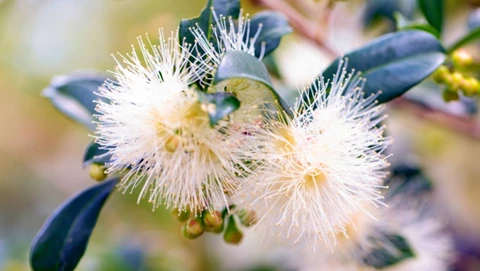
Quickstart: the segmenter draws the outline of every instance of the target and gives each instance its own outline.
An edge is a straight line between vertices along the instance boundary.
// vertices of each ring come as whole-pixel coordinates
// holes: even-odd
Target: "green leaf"
[[[230,93],[224,92],[211,93],[211,94],[199,91],[198,93],[200,102],[207,105],[210,123],[211,126],[214,126],[218,121],[222,119],[236,110],[240,107],[240,102],[235,96]]]
[[[365,256],[363,258],[364,263],[377,269],[383,269],[389,267],[409,258],[416,256],[406,239],[400,235],[396,234],[386,233],[376,237],[370,236],[370,242],[373,246],[370,252]]]
[[[198,27],[207,35],[207,40],[212,40],[213,36],[212,30],[211,26],[214,25],[214,20],[212,11],[212,7],[214,9],[217,16],[222,15],[226,17],[230,16],[235,19],[238,18],[240,11],[240,4],[239,0],[208,0],[206,7],[203,9],[198,17],[190,19],[182,19],[179,26],[179,37],[180,41],[189,43],[194,45],[195,39],[189,28]]]
[[[263,84],[273,95],[277,102],[278,101],[282,108],[287,114],[291,115],[292,113],[288,105],[275,90],[270,80],[268,72],[261,61],[245,52],[234,51],[228,52],[223,56],[212,83],[217,84],[223,81],[231,79],[240,78],[256,81]]]
[[[363,90],[366,96],[382,91],[379,95],[377,99],[380,104],[391,100],[401,95],[430,75],[434,71],[445,61],[445,57],[444,50],[439,41],[432,35],[423,31],[413,30],[408,30],[399,32],[387,34],[356,50],[345,55],[348,60],[348,69],[353,69],[362,72],[362,76],[367,80]],[[325,80],[331,80],[336,73],[341,59],[337,58],[322,74]]]
[[[398,12],[411,19],[414,14],[416,6],[416,0],[368,0],[366,4],[363,19],[364,28],[370,25],[379,18],[385,18],[393,22],[395,20],[394,17],[395,12]]]
[[[84,190],[65,202],[55,210],[45,223],[37,234],[32,245],[30,257],[30,262],[31,266],[34,271],[70,271],[74,269],[85,252],[90,236],[96,224],[100,212],[106,200],[117,183],[119,179],[111,179]]]
[[[91,130],[95,129],[95,125],[92,123],[95,110],[95,105],[94,101],[100,98],[93,93],[106,81],[108,77],[93,73],[72,73],[74,74],[64,75],[54,77],[49,86],[43,91],[43,95],[47,97],[58,110],[74,120],[82,124]]]
[[[400,194],[404,197],[414,197],[419,200],[421,195],[432,191],[433,185],[431,181],[424,175],[420,167],[409,165],[411,164],[398,164],[393,166],[391,170],[391,176],[385,180],[384,185],[390,188],[389,189],[384,198],[389,198],[394,197]]]
[[[449,47],[448,52],[449,54],[462,47],[479,39],[480,39],[480,27],[478,28],[476,28],[458,40],[453,44]]]
[[[430,33],[435,36],[435,37],[440,38],[440,32],[430,25],[422,22],[408,20],[407,18],[400,13],[396,12],[394,16],[395,16],[397,26],[397,30],[421,30]]]
[[[444,12],[444,1],[442,0],[418,0],[418,1],[420,8],[428,22],[431,26],[432,26],[440,33],[442,32]]]
[[[280,43],[281,38],[288,33],[292,32],[292,28],[289,25],[288,21],[285,16],[277,12],[269,11],[265,11],[258,13],[251,19],[250,28],[250,34],[249,39],[255,36],[257,32],[260,25],[261,25],[261,30],[258,36],[254,45],[255,47],[255,54],[258,58],[262,52],[262,46],[264,46],[263,50],[264,56],[268,55],[276,49]]]
[[[101,150],[100,145],[92,141],[88,145],[85,150],[84,156],[83,159],[83,166],[86,167],[92,164],[93,163],[103,164],[103,165],[111,161],[111,155],[108,154],[108,150],[102,149]]]

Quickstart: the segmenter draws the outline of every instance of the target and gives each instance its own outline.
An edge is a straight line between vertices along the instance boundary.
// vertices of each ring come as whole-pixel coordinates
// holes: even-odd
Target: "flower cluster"
[[[350,251],[369,248],[377,220],[390,220],[379,208],[385,206],[382,195],[388,164],[385,152],[392,140],[384,135],[385,130],[383,108],[377,102],[378,93],[367,96],[362,92],[365,81],[356,73],[347,71],[347,62],[340,61],[336,75],[331,80],[317,79],[312,86],[299,91],[300,97],[292,108],[282,108],[277,96],[261,81],[244,77],[232,78],[215,83],[211,80],[221,65],[223,57],[230,52],[241,52],[258,60],[264,58],[265,44],[259,39],[262,26],[251,29],[251,20],[240,13],[239,19],[218,15],[212,10],[213,23],[207,34],[200,26],[189,28],[196,43],[188,44],[178,39],[178,32],[167,37],[160,31],[159,45],[139,39],[139,53],[134,46],[132,53],[116,57],[115,78],[98,91],[95,140],[112,157],[106,165],[108,174],[119,173],[123,176],[120,186],[123,191],[141,190],[139,199],[146,198],[156,206],[163,205],[173,209],[181,221],[191,218],[183,228],[186,237],[195,238],[205,231],[222,232],[225,214],[230,214],[225,241],[234,243],[239,242],[242,236],[235,224],[234,213],[247,225],[255,222],[268,228],[269,236],[316,251],[320,250],[338,254],[338,262],[344,262]],[[220,94],[227,95],[241,105],[212,123],[212,116],[223,112],[220,105],[202,97]],[[421,231],[415,230],[415,224],[408,224],[406,235],[410,233],[425,236]],[[224,208],[223,214],[217,210]]]

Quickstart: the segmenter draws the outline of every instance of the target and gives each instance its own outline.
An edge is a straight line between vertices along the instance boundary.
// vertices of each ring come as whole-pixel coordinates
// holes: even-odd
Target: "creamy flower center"
[[[274,143],[275,149],[282,153],[292,153],[293,151],[293,147],[295,144],[295,138],[291,130],[287,127],[281,127],[277,129],[276,134],[280,137],[276,139],[275,138]]]
[[[327,180],[327,177],[324,172],[320,170],[315,170],[317,171],[306,173],[303,177],[304,183],[306,188],[311,189],[317,189],[322,186],[324,185]]]

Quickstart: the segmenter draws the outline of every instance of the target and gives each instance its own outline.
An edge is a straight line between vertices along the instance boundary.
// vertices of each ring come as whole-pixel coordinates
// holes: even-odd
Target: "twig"
[[[270,9],[280,12],[288,18],[289,22],[296,31],[308,39],[316,43],[322,49],[327,53],[333,56],[338,56],[339,54],[325,43],[322,37],[318,31],[316,26],[307,20],[305,20],[303,16],[284,1],[272,0],[258,0],[258,2]]]
[[[394,100],[389,104],[394,108],[398,108],[413,114],[418,117],[449,128],[457,132],[470,137],[474,139],[480,139],[480,124],[475,118],[466,116],[457,116],[446,113],[435,109],[427,108],[423,105],[421,105],[414,101],[402,97]]]
[[[404,97],[395,99],[391,104],[394,108],[403,109],[412,113],[421,118],[449,128],[457,132],[478,140],[480,137],[480,122],[474,118],[465,116],[466,117],[455,116],[445,112],[426,107]],[[294,29],[306,38],[314,42],[326,52],[336,57],[339,56],[337,52],[328,46],[323,39],[321,35],[318,35],[316,26],[304,17],[284,1],[280,0],[256,0],[261,4],[268,8],[279,12],[286,16]]]

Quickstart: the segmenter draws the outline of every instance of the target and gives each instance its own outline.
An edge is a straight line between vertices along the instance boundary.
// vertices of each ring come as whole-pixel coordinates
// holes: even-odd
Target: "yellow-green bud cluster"
[[[176,220],[186,223],[182,225],[181,232],[183,236],[189,239],[194,239],[200,237],[205,232],[209,232],[218,234],[223,232],[223,238],[226,243],[233,244],[239,244],[243,238],[243,234],[237,224],[238,220],[243,226],[252,226],[256,221],[256,215],[254,212],[243,209],[237,212],[230,213],[229,215],[226,209],[222,212],[214,210],[207,210],[200,212],[195,216],[194,212],[187,210],[179,210],[175,208],[171,210],[171,214]]]
[[[469,97],[480,94],[480,82],[475,78],[465,74],[468,69],[473,67],[475,64],[473,57],[465,50],[458,50],[452,53],[452,59],[453,67],[450,69],[444,65],[440,66],[432,75],[432,79],[438,83],[446,86],[443,92],[443,97],[445,101],[454,101],[459,99],[459,92],[461,91],[465,96]]]

